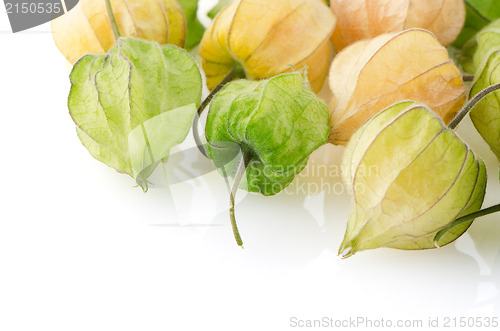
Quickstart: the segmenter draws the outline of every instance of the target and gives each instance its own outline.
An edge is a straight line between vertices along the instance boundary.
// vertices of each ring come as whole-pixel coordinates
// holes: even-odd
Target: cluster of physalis
[[[345,257],[362,250],[384,247],[410,250],[439,247],[455,240],[467,230],[474,218],[500,210],[499,205],[481,210],[487,183],[485,165],[453,130],[469,112],[475,127],[500,159],[500,91],[500,47],[500,15],[483,1],[443,0],[330,0],[330,10],[324,0],[243,0],[221,1],[220,10],[205,32],[196,17],[197,0],[81,0],[73,10],[53,22],[54,41],[73,66],[68,106],[81,142],[95,158],[122,173],[129,174],[146,191],[148,177],[174,146],[182,142],[192,128],[201,152],[212,160],[222,174],[235,178],[230,197],[230,216],[236,240],[242,246],[234,215],[234,200],[237,188],[272,196],[283,190],[306,165],[310,154],[324,143],[346,145],[342,165],[343,181],[355,197],[340,251]],[[194,47],[198,42],[202,69],[211,93],[202,103],[202,74],[193,57],[182,46]],[[329,105],[316,95],[327,76],[332,94]],[[453,43],[460,66],[474,76],[464,76],[451,59],[446,46]],[[206,107],[208,111],[203,139],[198,137],[197,120]],[[469,88],[463,80],[473,80]]]

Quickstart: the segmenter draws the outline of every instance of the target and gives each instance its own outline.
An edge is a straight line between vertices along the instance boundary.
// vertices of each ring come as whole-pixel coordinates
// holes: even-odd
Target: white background
[[[345,192],[310,194],[285,192],[274,197],[267,197],[241,192],[236,212],[246,249],[237,248],[229,224],[224,183],[216,173],[166,189],[161,183],[144,194],[128,176],[122,175],[93,159],[79,142],[67,108],[70,68],[54,44],[49,23],[18,34],[11,33],[4,7],[0,5],[0,168],[1,180],[0,221],[0,330],[122,330],[295,330],[289,319],[319,319],[326,317],[338,320],[361,317],[377,320],[422,319],[425,327],[429,318],[440,318],[441,326],[446,317],[500,317],[500,215],[492,215],[476,221],[468,232],[454,244],[438,250],[408,252],[386,249],[362,252],[345,261],[337,256],[352,198]],[[487,163],[490,179],[484,207],[500,202],[497,160],[466,119],[457,131]],[[342,148],[326,146],[311,157],[317,165],[327,160],[335,169],[341,160]],[[338,189],[341,179],[334,174],[324,180]],[[309,185],[322,179],[311,174],[300,179]],[[215,1],[201,1],[201,11],[205,13]],[[290,190],[301,186],[295,181]]]

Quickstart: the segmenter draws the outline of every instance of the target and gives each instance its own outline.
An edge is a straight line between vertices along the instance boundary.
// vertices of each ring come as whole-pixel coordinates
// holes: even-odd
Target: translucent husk
[[[82,56],[86,54],[105,54],[115,43],[115,37],[106,11],[105,0],[80,0],[78,4],[68,13],[59,17],[51,22],[52,34],[56,45],[69,62],[73,64]],[[112,0],[111,5],[122,37],[135,37],[157,42],[162,45],[167,43],[182,47],[185,41],[186,33],[186,23],[183,11],[177,0]]]
[[[235,0],[220,12],[206,31],[202,40],[199,51],[203,59],[202,65],[207,77],[207,84],[210,90],[218,85],[227,74],[235,67],[240,67],[248,79],[257,80],[267,78],[296,69],[307,67],[309,81],[313,90],[317,92],[321,87],[327,74],[332,52],[329,38],[333,30],[336,20],[323,2],[318,0],[276,0],[272,2],[265,0]]]
[[[495,91],[487,96],[476,105],[470,114],[471,119],[474,125],[483,138],[487,143],[500,161],[500,91]],[[484,59],[480,65],[470,90],[470,97],[473,97],[489,86],[500,83],[500,49],[497,49]]]
[[[328,141],[335,144],[345,145],[355,130],[378,112],[396,102],[409,99],[424,103],[441,117],[448,124],[466,101],[466,87],[463,83],[461,73],[449,58],[447,51],[428,30],[412,29],[395,34],[384,34],[373,39],[356,42],[345,49],[336,56],[331,64],[329,82],[333,95],[330,105],[332,131]]]
[[[363,39],[372,38],[385,33],[393,33],[412,28],[421,28],[431,31],[444,46],[449,45],[458,37],[465,20],[465,6],[463,0],[350,0],[331,0],[330,4],[332,11],[338,19],[332,38],[335,48],[339,51],[348,45]]]
[[[435,248],[434,238],[437,232],[461,216],[469,214],[480,209],[484,197],[486,185],[486,172],[484,164],[474,154],[432,111],[422,104],[406,101],[389,107],[374,117],[357,131],[347,145],[342,166],[343,180],[354,195],[354,204],[351,210],[344,239],[339,250],[345,256],[349,256],[359,251],[383,247],[411,250]],[[471,224],[472,219],[451,229],[436,244],[442,247],[458,238]]]

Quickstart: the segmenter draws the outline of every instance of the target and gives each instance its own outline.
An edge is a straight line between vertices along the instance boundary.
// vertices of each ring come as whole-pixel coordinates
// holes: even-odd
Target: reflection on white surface
[[[274,197],[265,197],[249,193],[237,205],[239,228],[246,246],[244,254],[237,250],[230,231],[227,208],[223,207],[214,218],[212,209],[206,207],[207,219],[214,224],[227,224],[223,228],[213,227],[203,231],[204,250],[213,257],[225,257],[238,260],[238,266],[250,274],[257,270],[272,277],[307,286],[294,289],[300,296],[319,295],[328,293],[334,298],[341,296],[341,302],[333,301],[318,311],[309,313],[310,318],[334,310],[342,316],[351,316],[354,311],[373,317],[382,316],[389,318],[443,316],[500,316],[500,278],[497,274],[500,268],[498,235],[500,226],[494,215],[478,220],[469,231],[454,244],[437,250],[417,251],[401,251],[384,249],[362,252],[344,261],[335,255],[342,238],[351,200],[349,192],[329,189],[341,183],[341,177],[334,172],[340,162],[343,148],[328,145],[321,148],[312,155],[308,166],[286,190]],[[212,195],[204,200],[209,204],[216,204],[219,199],[226,200],[227,193],[222,182],[218,192],[212,188]],[[493,180],[490,184],[486,203],[495,201],[499,184]],[[309,168],[323,169],[325,163],[331,171],[329,176],[324,178],[324,172]],[[496,171],[496,160],[487,160],[489,171]],[[203,182],[191,183],[193,192],[203,187]],[[200,178],[206,183],[214,183],[214,178]],[[305,306],[298,304],[298,311],[307,310]],[[313,188],[312,193],[304,192],[304,188]],[[464,123],[463,131],[471,123]],[[310,273],[319,268],[319,274]],[[317,187],[322,187],[323,191],[318,192]]]
[[[289,325],[292,316],[304,319],[365,317],[405,319],[464,316],[500,317],[500,214],[477,219],[468,232],[453,244],[440,249],[411,252],[383,249],[361,252],[343,261],[336,254],[343,235],[352,197],[346,192],[310,194],[301,190],[301,185],[324,181],[333,186],[341,184],[340,176],[299,176],[287,191],[270,198],[239,191],[236,212],[245,250],[240,249],[234,242],[227,212],[228,198],[224,180],[215,171],[195,180],[174,184],[169,190],[159,182],[145,194],[126,176],[120,174],[92,159],[77,138],[66,108],[68,88],[68,68],[49,35],[35,34],[13,36],[0,35],[4,51],[1,55],[2,76],[0,82],[2,113],[1,147],[2,199],[0,211],[0,330],[241,330],[295,330]],[[459,127],[459,133],[486,162],[490,179],[484,206],[496,204],[500,199],[497,160],[467,120]],[[342,147],[325,146],[314,154],[310,165],[340,164]]]

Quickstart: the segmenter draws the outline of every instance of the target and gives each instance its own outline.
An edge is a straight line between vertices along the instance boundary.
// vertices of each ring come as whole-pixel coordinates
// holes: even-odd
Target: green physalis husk
[[[218,2],[211,8],[207,14],[207,15],[209,18],[214,19],[217,14],[233,0],[218,0]]]
[[[457,39],[453,42],[453,46],[460,48],[474,36],[479,31],[493,20],[500,17],[500,6],[498,6],[498,0],[466,0],[465,3],[466,13],[466,17],[464,25]]]
[[[491,52],[500,48],[500,19],[493,21],[478,32],[473,39],[472,39],[463,46],[461,64],[463,66],[464,70],[471,74],[474,74],[482,62],[488,57]]]
[[[435,234],[458,217],[477,211],[481,207],[486,187],[486,172],[484,164],[474,154],[456,135],[453,131],[445,126],[440,118],[424,105],[409,100],[388,107],[362,126],[351,138],[346,148],[342,165],[342,174],[344,182],[353,193],[355,202],[350,214],[344,239],[339,250],[346,258],[359,251],[383,247],[410,250],[427,249],[448,244],[464,233],[472,221],[455,226],[445,233],[437,243],[434,242]]]
[[[187,52],[180,48],[170,45],[160,46],[153,42],[131,38],[120,38],[115,46],[105,55],[85,55],[74,66],[70,76],[72,86],[70,92],[68,102],[70,113],[77,127],[77,133],[82,143],[96,159],[117,170],[134,178],[143,189],[147,189],[147,178],[161,160],[167,156],[171,147],[183,141],[189,131],[197,106],[200,102],[202,85],[200,72],[195,62]]]
[[[487,143],[500,161],[500,90],[489,94],[474,107],[470,114],[471,119],[474,125],[483,138]],[[470,90],[470,99],[490,86],[500,83],[500,48],[491,53],[489,57],[485,59],[478,70]]]
[[[203,35],[205,28],[199,20],[197,16],[198,8],[198,0],[178,0],[178,1],[184,12],[186,20],[187,33],[186,36],[185,49],[190,50],[199,44]]]
[[[285,188],[306,165],[310,154],[326,142],[330,130],[328,106],[312,92],[300,73],[296,72],[277,76],[267,80],[259,81],[240,80],[229,83],[216,95],[210,105],[206,126],[206,136],[208,143],[208,153],[218,167],[224,166],[227,173],[234,175],[238,164],[236,157],[240,151],[245,155],[246,175],[240,186],[251,192],[259,192],[267,196],[276,194]]]

